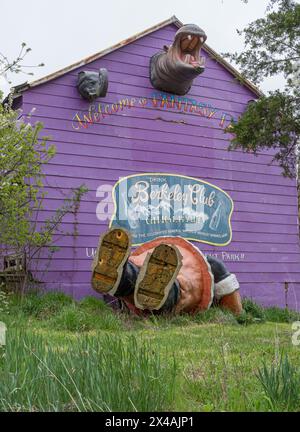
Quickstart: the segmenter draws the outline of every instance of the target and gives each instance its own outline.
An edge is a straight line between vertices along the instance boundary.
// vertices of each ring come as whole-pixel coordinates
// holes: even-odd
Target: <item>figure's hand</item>
[[[241,297],[238,289],[232,293],[221,298],[220,302],[219,303],[220,307],[230,310],[233,314],[238,315],[240,315],[243,311]]]

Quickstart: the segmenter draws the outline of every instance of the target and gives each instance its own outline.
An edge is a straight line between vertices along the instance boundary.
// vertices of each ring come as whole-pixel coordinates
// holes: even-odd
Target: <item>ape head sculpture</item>
[[[98,73],[89,71],[81,71],[78,75],[77,88],[81,96],[86,100],[93,102],[96,98],[101,97],[105,97],[107,92],[108,86],[108,76],[107,69],[103,68],[100,68]]]
[[[164,51],[156,53],[150,60],[150,79],[154,88],[164,91],[180,95],[185,95],[190,89],[193,83],[193,79],[204,71],[205,58],[200,57],[200,50],[207,38],[205,32],[195,24],[188,24],[180,28],[175,35],[174,43],[169,47],[164,47]]]

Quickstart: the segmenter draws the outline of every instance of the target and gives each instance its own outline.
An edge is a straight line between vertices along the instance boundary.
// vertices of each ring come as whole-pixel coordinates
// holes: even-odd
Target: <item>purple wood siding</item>
[[[250,90],[243,86],[221,65],[207,56],[205,72],[197,78],[187,97],[209,104],[219,110],[210,119],[195,112],[187,112],[155,106],[152,96],[154,91],[149,80],[149,58],[165,44],[171,44],[177,27],[170,25],[106,55],[102,58],[46,83],[30,89],[23,94],[23,108],[26,113],[35,107],[34,119],[44,122],[45,134],[50,135],[57,148],[57,155],[45,169],[48,197],[39,216],[41,222],[52,214],[72,188],[84,183],[90,189],[81,202],[77,218],[78,237],[66,236],[59,239],[56,243],[61,249],[56,253],[47,272],[43,274],[41,267],[38,276],[45,281],[48,289],[61,289],[77,298],[92,294],[90,283],[91,256],[97,245],[99,234],[107,228],[108,221],[99,221],[96,215],[96,209],[100,199],[95,192],[101,184],[113,184],[122,176],[146,172],[166,172],[196,177],[214,184],[229,193],[235,204],[232,220],[233,238],[229,245],[222,247],[197,244],[204,253],[216,254],[225,261],[230,271],[235,272],[241,284],[241,295],[251,297],[264,305],[280,305],[299,309],[300,299],[300,263],[297,214],[297,197],[295,181],[283,178],[280,169],[274,164],[270,165],[271,153],[263,152],[257,157],[239,152],[227,152],[229,137],[220,126],[222,113],[226,112],[235,117],[242,113],[248,101],[257,98]],[[75,113],[88,110],[89,104],[80,98],[75,86],[78,70],[97,70],[105,66],[109,72],[109,88],[107,98],[95,101],[103,105],[116,103],[123,98],[147,98],[147,106],[139,105],[118,111],[85,128],[72,121]],[[67,215],[64,220],[63,228],[70,233],[74,227],[74,215]],[[290,284],[285,294],[285,282]]]

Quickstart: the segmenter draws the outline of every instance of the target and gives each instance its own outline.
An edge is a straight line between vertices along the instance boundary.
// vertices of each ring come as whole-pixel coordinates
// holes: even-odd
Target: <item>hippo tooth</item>
[[[181,45],[181,49],[183,50],[187,49],[190,42],[188,39],[189,38],[184,38],[183,40],[182,38]]]
[[[195,50],[194,49],[198,43],[199,39],[198,37],[193,37],[193,38],[190,43],[189,45],[189,49],[191,50]]]
[[[183,57],[184,62],[189,64],[191,59],[191,55],[189,54],[184,55],[184,59]]]

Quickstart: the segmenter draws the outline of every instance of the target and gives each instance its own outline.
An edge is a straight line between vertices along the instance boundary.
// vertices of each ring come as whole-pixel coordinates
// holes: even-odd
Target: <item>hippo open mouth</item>
[[[206,35],[202,32],[196,31],[198,32],[178,32],[175,38],[174,45],[175,55],[177,55],[177,59],[182,62],[195,68],[203,68],[204,64],[204,58],[200,56],[200,50],[202,46],[206,39]]]
[[[182,27],[177,31],[173,44],[169,47],[165,47],[165,51],[157,53],[151,58],[150,65],[150,79],[153,86],[158,89],[172,93],[183,95],[187,93],[191,87],[193,80],[197,75],[201,74],[204,70],[205,59],[199,55],[202,46],[207,38],[205,32],[196,25],[189,24]]]

